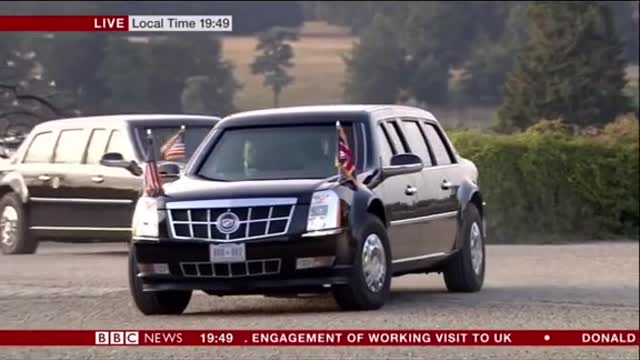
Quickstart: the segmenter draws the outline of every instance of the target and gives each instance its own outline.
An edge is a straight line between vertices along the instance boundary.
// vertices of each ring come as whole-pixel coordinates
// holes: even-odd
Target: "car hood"
[[[280,180],[238,181],[234,182],[216,181],[206,180],[190,177],[183,177],[164,186],[166,199],[166,202],[183,201],[203,200],[249,198],[272,198],[293,197],[297,198],[299,204],[308,204],[314,191],[329,189],[337,184],[323,179],[302,179]]]

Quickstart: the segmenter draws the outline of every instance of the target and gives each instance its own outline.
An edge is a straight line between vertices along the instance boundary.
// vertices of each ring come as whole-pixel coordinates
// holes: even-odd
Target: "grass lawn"
[[[341,55],[349,52],[355,39],[338,28],[328,26],[321,23],[308,23],[302,31],[298,41],[293,43],[294,53],[294,67],[290,72],[295,78],[293,83],[282,92],[280,99],[280,106],[338,103],[342,102],[342,86],[345,68]],[[247,37],[227,37],[223,39],[223,53],[225,58],[233,62],[235,77],[243,84],[243,89],[237,94],[235,102],[239,110],[249,110],[272,107],[273,102],[273,95],[271,90],[263,86],[263,78],[252,74],[249,65],[254,61],[256,54],[255,50],[256,38],[248,35]]]

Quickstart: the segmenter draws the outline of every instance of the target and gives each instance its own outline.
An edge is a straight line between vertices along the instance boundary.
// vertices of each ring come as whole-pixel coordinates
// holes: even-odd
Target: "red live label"
[[[108,30],[106,31],[121,30],[126,31],[128,28],[128,23],[127,18],[121,17],[101,17],[97,18],[94,18],[94,29],[97,30]]]

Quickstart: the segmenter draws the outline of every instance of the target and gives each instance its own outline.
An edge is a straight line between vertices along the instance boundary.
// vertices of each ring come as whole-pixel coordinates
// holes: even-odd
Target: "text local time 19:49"
[[[190,32],[229,32],[233,30],[233,21],[232,16],[220,15],[196,15],[190,16],[174,15],[152,16],[141,15],[129,16],[125,15],[119,16],[0,16],[0,31],[27,31],[68,32]]]
[[[561,346],[640,346],[638,330],[129,330],[0,330],[0,347],[5,346],[473,346]]]

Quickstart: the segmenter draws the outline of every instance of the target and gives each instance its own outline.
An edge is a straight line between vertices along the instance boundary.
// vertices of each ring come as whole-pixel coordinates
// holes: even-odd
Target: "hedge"
[[[543,239],[599,239],[615,237],[638,238],[639,215],[639,152],[636,119],[635,129],[618,136],[605,133],[597,136],[565,136],[554,133],[538,133],[534,131],[513,135],[484,134],[466,131],[452,133],[451,138],[460,154],[476,163],[479,171],[479,181],[486,204],[488,242],[524,242]]]

